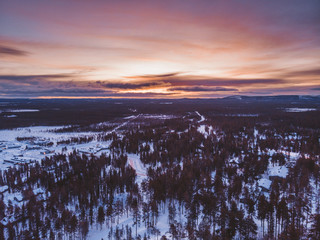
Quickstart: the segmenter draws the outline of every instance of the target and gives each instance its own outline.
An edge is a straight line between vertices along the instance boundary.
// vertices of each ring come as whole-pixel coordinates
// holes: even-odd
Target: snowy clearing
[[[15,109],[13,110],[5,110],[4,112],[21,113],[32,112],[38,112],[41,110],[35,109]]]
[[[294,113],[298,112],[302,112],[315,111],[318,109],[314,108],[287,108],[283,111],[288,112],[296,112]]]
[[[197,122],[200,123],[202,122],[205,121],[205,117],[202,115],[197,111],[194,112],[200,117],[200,120]]]

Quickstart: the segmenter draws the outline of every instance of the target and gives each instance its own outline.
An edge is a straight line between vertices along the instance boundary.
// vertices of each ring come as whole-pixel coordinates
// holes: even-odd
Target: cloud
[[[158,76],[158,81],[160,81],[164,84],[168,84],[172,86],[182,86],[186,87],[190,86],[193,87],[200,86],[223,87],[251,86],[252,85],[267,85],[282,84],[287,81],[283,79],[273,78],[261,78],[249,79],[227,78],[220,78],[200,76],[173,74],[175,75],[163,75],[163,77]],[[154,81],[154,75],[148,75],[150,76],[144,75],[144,81]],[[137,76],[137,80],[140,80],[139,76]],[[134,81],[134,77],[132,77],[132,81]]]
[[[183,73],[181,72],[173,72],[173,73],[157,74],[149,74],[137,76],[130,76],[126,78],[133,79],[149,79],[147,80],[153,79],[157,79],[162,78],[160,79],[173,77],[179,75],[180,75]]]
[[[162,82],[136,82],[124,83],[120,81],[93,81],[85,80],[81,81],[71,80],[69,79],[77,79],[77,74],[44,74],[42,75],[0,75],[0,96],[5,97],[138,97],[158,97],[174,95],[176,93],[169,93],[153,92],[152,89],[164,84]],[[125,90],[139,90],[142,89],[147,89],[147,91],[141,92],[122,92]]]
[[[217,92],[234,91],[238,91],[238,89],[232,88],[217,87],[213,88],[204,87],[200,86],[202,87],[182,87],[172,88],[168,89],[171,91],[175,91],[192,92]]]
[[[315,87],[317,88],[311,88],[310,90],[320,91],[320,87]]]
[[[19,56],[25,56],[30,54],[30,53],[25,51],[10,47],[0,45],[0,55],[4,55]]]
[[[116,80],[77,80],[82,77],[76,73],[65,74],[50,74],[28,75],[0,75],[0,95],[10,97],[41,97],[46,96],[57,97],[61,96],[66,97],[160,97],[178,97],[200,95],[204,97],[209,97],[213,94],[220,95],[224,93],[245,92],[250,87],[250,91],[257,92],[267,88],[271,89],[279,87],[287,82],[282,79],[261,79],[263,78],[249,79],[221,78],[211,78],[203,76],[196,76],[177,73],[173,73],[154,75],[133,76],[133,77]]]
[[[104,91],[95,89],[63,89],[53,88],[55,89],[39,90],[38,91],[32,90],[11,90],[6,92],[6,95],[23,96],[29,96],[27,97],[34,96],[87,96],[102,95],[107,93],[109,93]]]
[[[152,92],[136,93],[122,93],[116,92],[97,89],[61,89],[55,88],[57,89],[51,89],[35,91],[35,90],[31,91],[27,90],[12,90],[4,92],[0,91],[0,96],[4,97],[21,98],[50,97],[84,97],[82,98],[89,97],[108,97],[112,98],[112,97],[135,98],[152,98],[170,96],[174,95],[174,93],[156,93]]]
[[[163,84],[169,84],[172,86],[210,86],[217,87],[226,86],[224,87],[233,86],[247,86],[252,85],[275,84],[281,84],[286,83],[286,79],[276,78],[255,78],[251,79],[235,78],[223,78],[211,77],[195,75],[187,75],[182,73],[176,72],[177,73],[172,73],[156,75],[151,75],[133,76],[129,77],[133,83],[135,81],[152,82],[159,81]]]
[[[132,90],[148,88],[153,87],[159,86],[163,84],[162,82],[154,82],[136,83],[106,83],[100,82],[98,81],[97,83],[102,86],[109,89],[115,89]]]
[[[314,69],[310,69],[298,71],[293,71],[288,73],[283,76],[287,77],[297,77],[312,76],[316,76],[320,78],[320,68],[312,68]]]
[[[51,74],[46,75],[0,75],[0,80],[15,81],[32,81],[36,80],[49,81],[55,79],[67,79],[74,76],[75,75],[69,74]]]
[[[192,85],[213,86],[219,86],[238,87],[242,86],[261,85],[282,84],[286,81],[282,79],[241,79],[219,78],[218,79],[212,78],[207,78],[209,79],[203,78],[197,78],[193,79],[189,77],[185,78],[183,78],[168,80],[164,80],[164,82],[168,82],[172,84],[173,85],[181,86],[182,85],[187,85],[185,86]]]

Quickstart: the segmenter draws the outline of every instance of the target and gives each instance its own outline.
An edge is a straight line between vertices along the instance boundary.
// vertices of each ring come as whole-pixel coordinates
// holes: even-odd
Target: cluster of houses
[[[16,165],[23,164],[27,163],[27,164],[36,162],[34,161],[36,160],[24,156],[27,151],[31,151],[38,150],[40,155],[46,155],[51,154],[55,152],[55,150],[51,150],[47,148],[44,148],[44,146],[51,146],[54,144],[53,143],[46,140],[45,140],[39,139],[41,140],[34,140],[26,141],[23,145],[17,142],[18,143],[13,143],[4,141],[0,142],[0,152],[4,153],[4,154],[9,156],[9,160],[8,158],[3,160],[3,163],[8,163]],[[17,152],[15,151],[11,151],[15,149],[20,151]]]
[[[2,141],[1,143],[0,141],[0,150],[2,151],[8,149],[12,149],[19,148],[22,146],[20,145],[9,143],[8,145],[7,143]]]
[[[17,165],[18,164],[22,164],[29,163],[27,164],[33,163],[36,161],[31,159],[26,159],[20,156],[12,156],[14,157],[9,160],[4,160],[3,159],[4,163],[9,163]]]
[[[10,142],[4,141],[0,142],[0,152],[2,156],[3,163],[7,163],[16,165],[28,163],[33,163],[36,161],[29,156],[31,155],[35,157],[41,155],[49,155],[55,153],[55,149],[49,148],[55,144],[50,141],[45,139],[27,138],[21,138],[16,140],[18,142]],[[104,146],[97,144],[97,145],[88,147],[84,147],[77,150],[79,152],[87,155],[96,154],[100,152],[109,150],[109,147]]]
[[[78,152],[89,155],[94,154],[96,154],[102,151],[110,150],[109,149],[109,147],[102,147],[99,145],[95,146],[97,147],[89,147],[88,149],[82,148],[79,149]]]

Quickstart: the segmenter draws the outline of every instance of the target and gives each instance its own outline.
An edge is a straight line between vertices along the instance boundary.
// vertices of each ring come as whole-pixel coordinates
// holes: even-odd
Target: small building
[[[25,149],[26,150],[37,150],[41,149],[41,147],[37,145],[32,146],[28,145],[27,145]]]
[[[15,162],[11,160],[3,160],[4,163],[8,163],[15,164]]]
[[[14,149],[22,147],[20,145],[10,144],[12,145],[8,145],[7,144],[6,149]]]
[[[45,149],[42,151],[40,151],[40,154],[45,155],[50,154],[56,152],[53,150]]]

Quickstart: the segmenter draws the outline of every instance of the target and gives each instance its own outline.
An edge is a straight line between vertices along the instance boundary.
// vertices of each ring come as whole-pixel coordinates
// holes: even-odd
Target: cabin
[[[25,149],[26,150],[37,150],[41,149],[41,147],[36,145],[35,146],[31,146],[27,145]]]
[[[45,155],[50,154],[55,152],[55,150],[44,149],[43,151],[40,151],[40,154]]]
[[[4,163],[8,163],[15,164],[15,162],[11,160],[3,160]]]
[[[6,149],[14,149],[19,148],[22,146],[13,144],[12,145],[8,145],[7,144]]]

